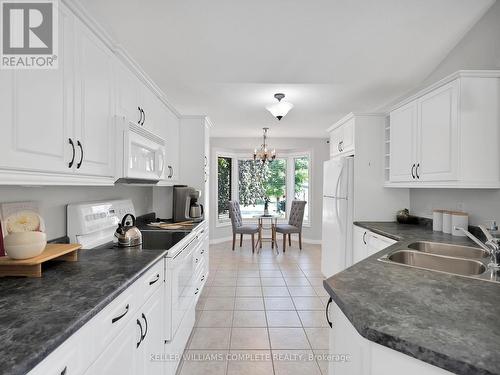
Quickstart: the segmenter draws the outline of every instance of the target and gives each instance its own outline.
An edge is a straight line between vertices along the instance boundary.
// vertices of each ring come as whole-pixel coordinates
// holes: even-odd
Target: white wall
[[[424,86],[434,82],[458,70],[465,69],[500,69],[500,2],[496,2],[492,7],[459,43],[421,85]],[[469,212],[471,224],[476,225],[493,218],[500,220],[500,190],[459,189],[411,189],[410,194],[410,206],[414,214],[431,217],[433,208],[462,209]],[[489,166],[477,166],[485,169]]]
[[[311,226],[303,228],[303,235],[304,241],[312,241],[316,242],[321,240],[322,206],[323,164],[324,161],[329,159],[329,146],[326,139],[318,138],[270,138],[269,142],[272,147],[276,149],[278,156],[280,151],[289,150],[305,151],[310,150],[312,154],[311,185],[312,186],[311,197]],[[217,241],[223,239],[229,239],[232,235],[232,231],[231,226],[217,227],[216,224],[217,219],[216,188],[217,170],[215,150],[220,149],[230,150],[236,152],[245,152],[249,154],[253,153],[254,148],[262,143],[262,138],[210,138],[211,154],[211,165],[210,188],[211,192],[210,207],[210,240]]]
[[[0,186],[0,202],[38,201],[40,206],[41,213],[46,223],[47,238],[52,239],[66,235],[66,205],[69,203],[89,201],[130,198],[132,199],[137,214],[141,215],[156,210],[162,215],[166,215],[171,218],[171,188],[167,187],[139,187],[120,185],[113,187],[84,187],[62,186],[34,187],[6,186]]]

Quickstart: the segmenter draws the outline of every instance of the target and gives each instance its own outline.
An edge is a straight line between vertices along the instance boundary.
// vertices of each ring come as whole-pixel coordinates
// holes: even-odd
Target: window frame
[[[279,223],[287,223],[291,206],[291,202],[295,197],[295,158],[308,157],[309,161],[308,180],[309,185],[307,203],[306,207],[308,212],[307,218],[302,225],[305,227],[311,227],[311,223],[313,215],[313,209],[312,205],[313,197],[313,167],[314,157],[312,149],[300,150],[277,151],[279,159],[286,159],[286,185],[287,197],[292,193],[292,199],[286,201],[286,214],[284,218],[277,219]],[[232,158],[231,166],[231,200],[238,200],[239,194],[239,180],[238,161],[252,159],[247,155],[251,155],[251,150],[246,151],[238,150],[238,151],[223,149],[215,149],[213,163],[215,167],[213,197],[215,203],[218,207],[218,157]],[[218,216],[218,210],[215,208],[215,227],[224,227],[231,226],[230,219],[220,220]],[[245,218],[245,221],[257,223],[257,219]]]

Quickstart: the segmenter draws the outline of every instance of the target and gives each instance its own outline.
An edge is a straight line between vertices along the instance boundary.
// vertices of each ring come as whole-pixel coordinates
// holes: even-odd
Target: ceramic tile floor
[[[185,353],[185,359],[179,368],[178,375],[274,375],[327,375],[329,365],[319,357],[328,352],[328,326],[325,319],[325,308],[328,298],[322,284],[323,278],[320,271],[321,250],[319,245],[304,244],[303,251],[299,251],[296,242],[284,253],[277,255],[265,244],[260,254],[252,254],[249,242],[244,242],[243,247],[232,251],[230,242],[210,246],[210,274],[205,288],[198,302],[196,323]]]

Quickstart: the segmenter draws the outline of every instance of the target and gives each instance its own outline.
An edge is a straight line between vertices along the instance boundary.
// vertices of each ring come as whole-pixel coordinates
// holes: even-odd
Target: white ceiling
[[[80,0],[101,25],[122,45],[164,91],[172,104],[183,114],[209,114],[215,125],[211,132],[215,136],[260,136],[262,126],[270,126],[271,137],[312,137],[325,136],[327,127],[350,111],[374,111],[399,97],[420,83],[437,65],[488,9],[495,0],[209,0]],[[296,107],[279,123],[263,107],[271,102],[275,92],[283,92]]]

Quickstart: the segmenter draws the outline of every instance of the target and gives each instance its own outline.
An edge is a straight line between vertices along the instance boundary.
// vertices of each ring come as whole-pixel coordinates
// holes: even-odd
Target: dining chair
[[[302,229],[303,221],[305,210],[306,201],[302,201],[294,200],[292,203],[289,218],[288,224],[277,224],[275,230],[278,233],[283,233],[283,252],[287,251],[286,250],[286,239],[288,234],[289,246],[291,246],[291,234],[298,233],[299,243],[299,249],[302,250]]]
[[[255,234],[259,234],[259,226],[255,224],[243,224],[239,202],[235,201],[229,201],[229,213],[231,220],[233,235],[232,250],[235,250],[236,235],[240,233],[240,247],[242,247],[243,235],[247,234],[251,235],[252,243],[252,252],[255,252]]]

